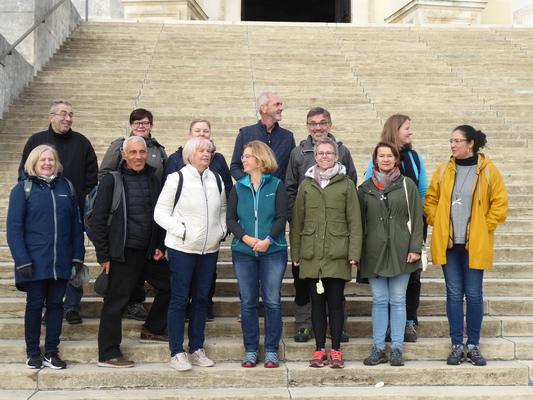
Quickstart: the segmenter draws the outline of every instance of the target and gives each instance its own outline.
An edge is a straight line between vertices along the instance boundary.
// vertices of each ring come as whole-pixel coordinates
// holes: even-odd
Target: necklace
[[[452,205],[453,206],[455,206],[455,209],[458,209],[458,205],[462,205],[461,201],[463,200],[459,197],[465,183],[467,181],[473,166],[472,164],[469,168],[467,173],[459,189],[460,190],[455,190],[455,200],[453,200]],[[454,186],[457,187],[457,185]]]

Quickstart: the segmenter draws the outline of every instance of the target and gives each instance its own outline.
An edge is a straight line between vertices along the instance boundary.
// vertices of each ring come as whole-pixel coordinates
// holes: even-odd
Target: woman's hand
[[[158,261],[164,258],[164,253],[159,249],[155,249],[155,251],[152,257],[156,261]]]
[[[268,249],[270,245],[270,240],[267,238],[263,240],[258,240],[256,244],[253,246],[253,250],[257,252],[266,252]]]
[[[407,263],[413,263],[419,260],[420,260],[421,256],[420,253],[408,253],[407,259]]]
[[[110,266],[110,261],[108,261],[106,262],[100,263],[100,265],[101,265],[104,270],[105,268],[106,274],[109,274]]]
[[[254,246],[260,241],[256,238],[254,238],[248,235],[244,235],[241,239],[244,243],[248,245],[249,247],[254,248]]]
[[[300,266],[300,262],[298,261],[293,261],[293,264],[295,267],[299,267]]]
[[[362,270],[361,269],[359,262],[358,262],[354,260],[349,260],[349,262],[351,265],[355,265],[356,266],[358,270]]]

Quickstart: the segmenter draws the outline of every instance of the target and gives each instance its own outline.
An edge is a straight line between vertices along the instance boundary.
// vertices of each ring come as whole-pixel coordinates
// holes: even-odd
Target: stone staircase
[[[533,187],[526,165],[531,158],[529,140],[533,133],[533,29],[405,26],[356,27],[319,24],[259,24],[89,22],[81,24],[0,121],[0,258],[0,399],[253,399],[491,399],[533,399],[531,372],[533,365],[533,242],[533,201],[529,195]],[[218,365],[181,374],[170,368],[168,346],[138,343],[140,322],[123,319],[123,352],[138,363],[133,370],[111,370],[97,367],[97,332],[102,301],[93,291],[93,282],[100,270],[89,242],[86,257],[93,279],[86,287],[82,307],[83,325],[64,325],[60,353],[69,366],[66,371],[32,371],[25,368],[24,295],[14,289],[12,260],[4,237],[8,194],[16,180],[16,172],[23,145],[31,134],[47,127],[47,107],[52,98],[65,98],[73,101],[76,117],[73,128],[90,138],[100,160],[111,141],[127,134],[127,118],[134,107],[146,107],[154,113],[154,136],[172,153],[187,140],[190,120],[200,117],[210,119],[217,148],[229,162],[238,128],[256,122],[254,97],[265,89],[277,90],[285,105],[283,126],[293,131],[298,142],[306,137],[305,116],[310,107],[323,106],[333,114],[333,133],[350,148],[361,179],[386,117],[399,111],[411,116],[416,150],[423,154],[429,176],[450,156],[447,140],[455,127],[466,122],[487,133],[489,148],[486,152],[503,174],[509,192],[510,208],[508,222],[497,230],[494,268],[485,275],[485,316],[480,347],[489,364],[485,367],[445,365],[449,350],[448,326],[445,314],[444,280],[440,268],[431,266],[423,275],[418,342],[404,344],[404,368],[392,368],[387,364],[371,367],[362,365],[371,345],[371,301],[369,287],[351,282],[346,288],[350,342],[342,345],[346,368],[342,370],[308,368],[308,362],[315,344],[293,342],[292,278],[289,270],[282,288],[284,321],[280,369],[240,368],[243,352],[240,325],[234,320],[240,309],[228,245],[221,248],[215,304],[215,321],[206,324],[206,352]],[[382,381],[385,387],[373,387]]]

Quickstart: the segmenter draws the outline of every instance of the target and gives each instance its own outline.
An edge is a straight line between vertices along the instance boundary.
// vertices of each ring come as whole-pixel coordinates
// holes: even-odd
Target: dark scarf
[[[392,183],[400,177],[400,171],[398,167],[395,168],[386,174],[382,174],[377,167],[372,167],[372,174],[371,179],[377,189],[382,193],[389,187],[390,187]]]
[[[418,181],[417,174],[415,170],[416,166],[413,165],[413,161],[410,156],[411,149],[410,145],[405,145],[401,147],[400,154],[400,170],[401,174],[412,179],[418,187]],[[413,157],[417,157],[417,154],[413,154]]]

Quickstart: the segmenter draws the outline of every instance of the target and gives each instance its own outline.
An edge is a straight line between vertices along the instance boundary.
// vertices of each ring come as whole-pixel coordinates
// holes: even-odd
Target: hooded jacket
[[[15,282],[19,284],[24,282],[48,279],[70,279],[73,262],[83,262],[85,251],[83,243],[83,231],[76,196],[72,197],[69,188],[63,179],[57,178],[48,183],[36,177],[30,177],[33,182],[31,191],[26,201],[24,190],[24,181],[19,182],[11,191],[7,219],[7,240],[15,265]],[[33,264],[33,277],[23,277],[17,269]]]
[[[292,261],[300,261],[300,267],[299,275],[301,279],[310,278],[338,278],[348,281],[352,279],[350,260],[359,261],[361,256],[362,228],[360,209],[354,182],[342,172],[332,178],[328,184],[323,190],[312,176],[312,167],[306,172],[306,177],[300,185],[294,206],[290,232],[291,255]],[[343,166],[340,171],[345,171]]]
[[[422,268],[421,261],[406,263],[408,253],[421,253],[423,238],[423,218],[419,192],[414,182],[409,178],[400,175],[382,194],[375,186],[371,179],[365,180],[358,189],[364,228],[363,248],[361,262],[360,278],[381,277],[393,277],[401,274],[410,273]],[[409,213],[408,206],[410,210],[411,220],[411,234],[408,228]],[[409,201],[408,205],[403,181],[405,180]],[[383,195],[388,199],[384,201]]]
[[[467,227],[466,245],[469,255],[469,268],[485,270],[491,269],[493,264],[494,232],[497,226],[503,224],[507,218],[508,208],[508,200],[507,193],[502,176],[492,162],[483,154],[479,153],[475,181],[472,192],[471,217]],[[427,223],[433,226],[431,241],[432,264],[437,265],[443,265],[447,263],[445,251],[453,246],[454,229],[451,219],[451,203],[456,173],[456,165],[455,160],[452,156],[449,161],[440,165],[434,174],[430,185],[426,193],[424,208]]]
[[[155,208],[154,219],[166,232],[165,244],[169,248],[182,252],[202,255],[217,252],[220,246],[220,242],[226,235],[226,209],[227,205],[225,191],[219,192],[218,186],[214,173],[207,168],[201,175],[193,165],[187,164],[181,171],[183,175],[183,185],[181,194],[177,203],[174,203],[179,181],[179,173],[173,173],[168,176]]]

